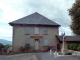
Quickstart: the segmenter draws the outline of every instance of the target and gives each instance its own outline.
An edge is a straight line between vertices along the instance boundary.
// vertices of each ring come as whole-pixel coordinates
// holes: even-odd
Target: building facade
[[[18,51],[20,47],[24,47],[26,44],[30,44],[30,49],[28,50],[32,51],[36,50],[39,51],[37,50],[42,51],[47,51],[50,47],[56,49],[57,49],[58,45],[59,45],[59,41],[56,37],[56,35],[59,35],[59,27],[60,25],[52,21],[47,18],[36,12],[37,13],[34,13],[30,15],[17,20],[9,23],[13,28],[13,42],[12,47],[13,51]]]

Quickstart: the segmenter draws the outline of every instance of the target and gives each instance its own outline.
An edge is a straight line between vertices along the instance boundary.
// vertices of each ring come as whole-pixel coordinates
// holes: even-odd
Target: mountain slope
[[[4,39],[0,39],[0,43],[4,44],[4,45],[8,44],[12,45],[12,41],[9,41]]]

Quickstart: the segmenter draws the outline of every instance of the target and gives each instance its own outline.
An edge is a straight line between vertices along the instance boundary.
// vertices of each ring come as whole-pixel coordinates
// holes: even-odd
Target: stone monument
[[[64,54],[68,52],[67,46],[65,33],[63,34],[62,35],[62,41],[63,41],[62,45],[62,49],[61,50],[62,54]]]
[[[61,54],[64,54],[68,52],[67,45],[66,41],[63,40],[62,48],[61,52],[63,53]]]

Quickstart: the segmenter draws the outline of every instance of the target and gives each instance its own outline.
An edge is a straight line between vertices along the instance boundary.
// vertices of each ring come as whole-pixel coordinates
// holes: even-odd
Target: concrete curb
[[[70,56],[68,57],[72,56],[73,57],[78,55],[57,55],[57,57],[67,57]]]
[[[12,60],[38,60],[36,56],[34,55],[30,55],[32,56],[22,56],[10,57]]]

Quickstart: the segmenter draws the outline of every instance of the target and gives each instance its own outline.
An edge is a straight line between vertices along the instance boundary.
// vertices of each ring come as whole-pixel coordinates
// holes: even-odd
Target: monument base
[[[65,41],[63,41],[62,47],[61,51],[63,55],[64,54],[68,52],[67,45]]]

